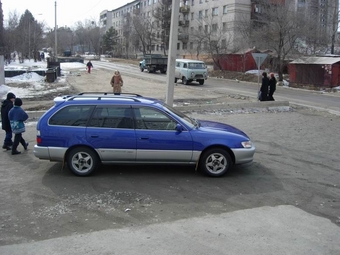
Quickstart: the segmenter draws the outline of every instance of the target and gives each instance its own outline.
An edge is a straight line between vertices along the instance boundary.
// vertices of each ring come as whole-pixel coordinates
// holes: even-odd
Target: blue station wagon
[[[210,176],[216,177],[224,175],[233,164],[239,164],[251,162],[255,151],[255,147],[247,135],[239,129],[223,123],[193,119],[173,108],[158,100],[134,94],[128,94],[114,95],[110,93],[88,93],[58,97],[54,99],[55,105],[48,110],[39,120],[37,124],[37,143],[34,147],[34,155],[40,159],[61,162],[66,162],[68,167],[75,175],[84,176],[90,175],[102,164],[183,164],[194,165],[201,171]]]

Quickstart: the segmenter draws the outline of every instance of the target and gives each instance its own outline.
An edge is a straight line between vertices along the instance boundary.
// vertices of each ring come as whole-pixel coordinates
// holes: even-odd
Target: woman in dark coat
[[[262,84],[260,89],[261,93],[260,101],[268,101],[269,82],[269,80],[267,76],[267,74],[268,73],[264,72],[262,74],[263,78],[262,79]]]
[[[273,97],[273,95],[276,89],[276,83],[277,83],[276,79],[274,75],[274,73],[270,73],[269,86],[269,91],[268,95],[269,93],[268,100],[271,101],[275,101]]]
[[[9,92],[7,95],[6,99],[3,102],[1,108],[1,114],[2,128],[6,133],[3,146],[2,147],[2,148],[7,150],[11,150],[10,145],[11,147],[13,143],[12,140],[12,132],[9,119],[8,116],[9,111],[13,108],[13,103],[16,97],[13,93]]]

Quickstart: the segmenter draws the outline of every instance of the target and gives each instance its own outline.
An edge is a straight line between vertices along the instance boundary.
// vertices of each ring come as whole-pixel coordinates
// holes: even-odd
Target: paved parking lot
[[[3,169],[0,173],[1,207],[0,254],[7,254],[22,247],[28,252],[19,254],[44,254],[44,249],[52,243],[57,244],[59,252],[49,254],[62,254],[61,240],[76,242],[85,234],[88,238],[106,236],[109,230],[114,238],[122,232],[127,233],[138,231],[131,237],[138,238],[145,235],[145,231],[156,229],[153,236],[168,238],[174,225],[179,232],[186,223],[200,225],[198,232],[191,232],[189,228],[185,230],[188,236],[197,237],[195,241],[205,246],[205,234],[221,225],[220,220],[227,217],[238,223],[232,227],[229,220],[222,225],[233,233],[242,233],[239,237],[256,232],[257,225],[250,226],[249,221],[258,222],[258,213],[265,215],[263,219],[273,225],[273,230],[259,229],[261,239],[272,238],[273,232],[279,231],[288,238],[294,230],[304,240],[309,240],[312,226],[301,224],[299,229],[292,229],[286,223],[292,215],[299,215],[298,221],[304,219],[315,222],[317,236],[315,242],[308,242],[309,249],[303,241],[294,243],[291,247],[291,251],[305,251],[297,254],[307,254],[311,245],[322,254],[337,254],[340,250],[338,241],[340,217],[339,162],[338,141],[334,140],[340,120],[338,117],[313,112],[301,109],[297,111],[244,113],[234,114],[216,111],[210,112],[191,112],[194,118],[217,120],[231,124],[244,130],[253,140],[257,148],[254,163],[235,167],[224,178],[209,178],[197,173],[192,167],[152,166],[104,166],[91,177],[83,178],[73,176],[62,164],[38,160],[34,156],[32,147],[35,142],[35,122],[29,122],[24,136],[30,144],[28,151],[15,157],[5,151],[0,154]],[[237,211],[244,212],[245,221],[237,215]],[[260,251],[264,251],[266,244],[265,240],[260,246]],[[171,254],[167,245],[163,254]],[[131,247],[131,251],[137,251],[139,246]],[[195,249],[185,254],[197,254]],[[160,235],[163,228],[170,231]],[[85,254],[78,251],[68,254]],[[15,244],[30,243],[20,247]],[[223,238],[216,245],[223,245]],[[52,241],[34,243],[48,239]],[[277,239],[272,246],[278,245]],[[192,239],[182,241],[188,243]],[[90,243],[84,247],[91,247]],[[234,254],[226,252],[220,254]],[[261,252],[253,254],[267,254]]]
[[[230,111],[226,104],[220,109],[206,106],[211,102],[207,100],[204,107],[190,107],[196,102],[189,100],[195,97],[214,99],[222,97],[214,92],[203,94],[199,87],[178,87],[178,99],[185,103],[188,114],[198,119],[215,120],[233,125],[245,131],[252,139],[257,149],[253,163],[235,167],[224,178],[210,178],[195,172],[194,167],[176,166],[102,166],[92,177],[82,178],[74,176],[62,164],[38,160],[33,154],[36,132],[34,118],[29,121],[24,138],[30,143],[28,151],[14,157],[5,151],[1,152],[0,190],[2,195],[0,199],[0,254],[123,254],[244,254],[339,254],[340,195],[339,142],[337,138],[340,117],[308,109],[284,107],[265,108],[243,107]],[[145,88],[146,80],[138,83],[130,81],[137,86],[126,90],[138,92],[144,90],[160,99],[164,90],[158,88],[160,84]],[[90,76],[91,83],[81,78],[77,86],[92,86],[96,76]],[[226,98],[228,104],[238,100],[249,103],[256,101],[248,98]],[[109,83],[96,87],[100,92]],[[0,132],[0,140],[4,140],[4,132]]]

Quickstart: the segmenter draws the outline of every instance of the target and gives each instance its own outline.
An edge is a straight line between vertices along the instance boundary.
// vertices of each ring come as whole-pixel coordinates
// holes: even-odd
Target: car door
[[[175,78],[176,78],[180,79],[181,77],[181,71],[180,73],[181,69],[181,62],[177,61],[176,60],[175,71]]]
[[[88,143],[94,148],[96,149],[102,161],[126,162],[135,161],[136,157],[136,134],[134,128],[134,124],[132,116],[132,109],[128,106],[118,106],[106,105],[104,106],[97,106],[92,115],[87,128],[86,135]]]
[[[185,163],[191,161],[193,153],[193,143],[191,135],[187,129],[180,132],[176,130],[177,121],[166,113],[158,109],[151,107],[142,107],[137,107],[133,108],[135,117],[136,136],[137,148],[136,161],[143,162],[170,162]]]

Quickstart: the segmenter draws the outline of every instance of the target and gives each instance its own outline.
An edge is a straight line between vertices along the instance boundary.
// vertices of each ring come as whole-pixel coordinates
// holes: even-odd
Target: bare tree
[[[155,26],[154,28],[155,23],[153,23],[151,18],[143,18],[140,16],[134,16],[133,20],[133,24],[134,30],[142,45],[142,50],[143,54],[150,53],[152,53],[152,46],[156,41],[156,31]]]
[[[203,17],[204,16],[199,16],[197,20],[196,19],[197,24],[196,28],[190,33],[191,42],[195,43],[196,55],[197,59],[202,50],[205,51],[219,69],[222,70],[222,67],[219,61],[220,55],[223,54],[232,53],[238,51],[240,48],[234,44],[234,34],[230,27],[228,30],[226,23],[222,22],[222,19],[212,13]]]
[[[294,9],[292,4],[281,2],[283,1],[277,1],[273,4],[265,0],[260,1],[261,13],[256,20],[253,20],[251,34],[256,47],[259,49],[264,48],[272,50],[277,54],[277,69],[279,76],[279,80],[283,81],[283,74],[284,62],[289,53],[293,50],[297,39],[298,39],[302,32],[304,21],[299,14]]]
[[[2,4],[1,0],[0,1],[0,55],[4,55],[5,49],[4,37],[4,33],[3,16]]]
[[[337,0],[335,2],[334,0],[333,6],[331,6],[332,13],[331,20],[331,54],[334,54],[335,44],[336,40],[336,36],[338,32],[339,26],[339,21],[340,23],[339,16],[339,1]]]
[[[97,54],[99,54],[100,50],[100,37],[101,39],[100,29],[96,22],[87,20],[86,23],[86,39],[88,46],[89,51],[93,51],[92,50]]]
[[[125,53],[125,57],[128,58],[129,56],[131,40],[133,36],[133,28],[132,30],[133,24],[133,19],[130,13],[131,12],[125,13],[125,16],[123,22],[123,30],[122,28],[124,40],[123,41],[123,49]]]
[[[163,46],[164,55],[167,55],[166,51],[169,47],[170,26],[171,24],[171,13],[172,1],[170,0],[158,0],[158,5],[154,8],[153,13],[154,20],[157,25],[155,28],[156,32],[160,35],[159,40],[158,40]]]

